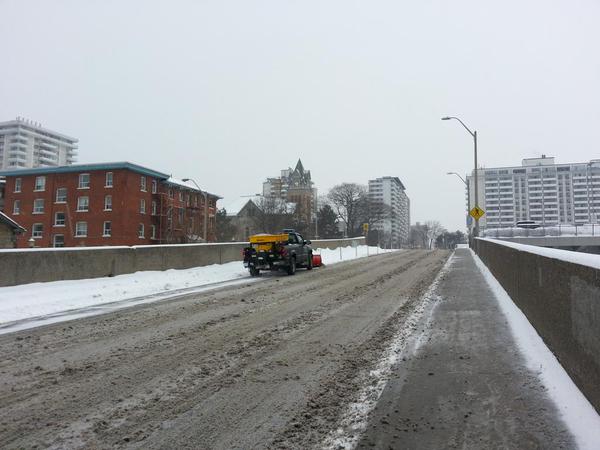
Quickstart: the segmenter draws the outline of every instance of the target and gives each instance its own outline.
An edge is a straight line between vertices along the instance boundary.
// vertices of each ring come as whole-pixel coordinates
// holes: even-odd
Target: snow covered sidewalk
[[[247,282],[259,280],[249,278],[248,272],[239,261],[221,265],[213,265],[182,270],[148,271],[111,277],[38,283],[6,287],[0,287],[0,325],[42,316],[56,315],[64,312],[111,304],[113,309],[120,306],[114,304],[122,301],[122,307],[130,306],[135,299],[137,303],[160,300],[177,295],[194,292],[198,289],[206,290],[212,286],[218,287],[243,280]],[[374,247],[360,246],[355,248],[349,247],[331,250],[325,249],[314,251],[321,254],[324,264],[329,265],[353,259],[390,251]]]
[[[457,249],[448,270],[435,292],[440,297],[427,323],[427,317],[416,329],[423,332],[417,339],[421,344],[399,362],[373,413],[366,433],[360,445],[387,448],[566,448],[595,449],[600,441],[600,417],[576,386],[521,312],[487,269],[469,249]]]

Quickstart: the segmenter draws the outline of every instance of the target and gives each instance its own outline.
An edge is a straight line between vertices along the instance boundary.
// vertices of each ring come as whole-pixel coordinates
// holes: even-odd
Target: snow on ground
[[[486,237],[547,237],[570,236],[600,236],[600,224],[585,224],[583,225],[563,225],[541,226],[535,229],[526,229],[517,227],[489,228],[480,230],[481,236]]]
[[[512,331],[514,337],[521,352],[524,356],[530,370],[539,375],[550,396],[560,412],[564,421],[575,438],[580,450],[597,449],[600,442],[600,416],[574,383],[523,313],[516,305],[504,289],[477,255],[473,252],[476,263],[496,297]]]
[[[130,306],[126,301],[154,295],[154,301],[163,299],[185,293],[193,292],[194,288],[208,287],[212,285],[222,286],[226,282],[236,283],[243,279],[249,279],[248,272],[239,261],[218,265],[213,265],[182,270],[146,271],[110,277],[37,283],[6,287],[0,287],[0,324],[3,324],[100,305],[118,302],[124,302],[123,306]],[[362,257],[370,256],[389,251],[375,247],[359,246],[334,249],[314,250],[322,255],[323,263],[327,265]]]
[[[405,321],[405,325],[398,329],[389,345],[384,351],[375,368],[367,374],[362,374],[364,381],[364,385],[358,396],[358,400],[350,404],[346,409],[336,428],[326,436],[321,447],[327,450],[354,449],[368,425],[369,415],[378,402],[391,375],[394,365],[402,358],[408,356],[413,357],[427,338],[426,330],[432,319],[435,305],[441,298],[436,292],[441,281],[446,275],[453,264],[455,255],[451,255],[423,296],[423,302],[412,311]],[[417,328],[422,331],[415,334]]]
[[[568,262],[600,269],[600,255],[591,254],[566,250],[556,249],[536,246],[517,243],[495,239],[483,238],[483,240],[507,246],[518,250],[535,254]]]

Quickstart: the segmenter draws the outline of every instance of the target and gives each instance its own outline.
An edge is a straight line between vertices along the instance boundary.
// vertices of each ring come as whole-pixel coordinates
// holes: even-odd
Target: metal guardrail
[[[516,227],[494,228],[488,228],[482,227],[480,234],[481,237],[536,237],[569,236],[600,236],[600,224],[568,225],[559,225],[549,226],[540,226],[539,228],[529,229]]]

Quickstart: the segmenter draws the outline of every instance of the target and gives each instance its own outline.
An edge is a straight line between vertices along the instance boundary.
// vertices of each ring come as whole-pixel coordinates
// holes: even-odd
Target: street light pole
[[[453,119],[459,121],[461,124],[469,133],[473,137],[474,143],[474,206],[478,206],[478,172],[477,149],[477,131],[471,131],[463,122],[460,118],[452,116],[441,117],[441,120],[449,120]],[[475,223],[474,236],[479,236],[479,222],[476,218]]]
[[[208,242],[207,230],[208,216],[208,193],[200,188],[198,184],[194,179],[189,178],[185,178],[181,180],[185,182],[191,181],[197,188],[204,197],[204,208],[203,233],[205,242]]]
[[[470,200],[470,186],[468,182],[459,174],[455,172],[448,172],[447,175],[455,175],[465,184],[467,191],[467,213],[468,213],[471,207]]]

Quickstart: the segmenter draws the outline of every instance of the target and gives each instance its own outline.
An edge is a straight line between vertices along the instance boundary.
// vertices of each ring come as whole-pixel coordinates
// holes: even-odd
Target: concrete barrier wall
[[[0,286],[9,286],[37,282],[105,277],[151,270],[183,269],[242,260],[241,251],[248,243],[234,243],[164,245],[127,247],[97,247],[54,249],[36,249],[0,250]],[[364,238],[320,240],[312,242],[313,248],[333,248],[364,244]]]
[[[334,249],[336,248],[350,246],[365,245],[366,242],[365,237],[358,237],[354,238],[337,239],[323,240],[312,240],[311,245],[314,249],[323,248]]]
[[[538,255],[484,240],[476,239],[473,243],[474,250],[529,320],[568,373],[593,406],[600,412],[600,270],[585,266]]]

